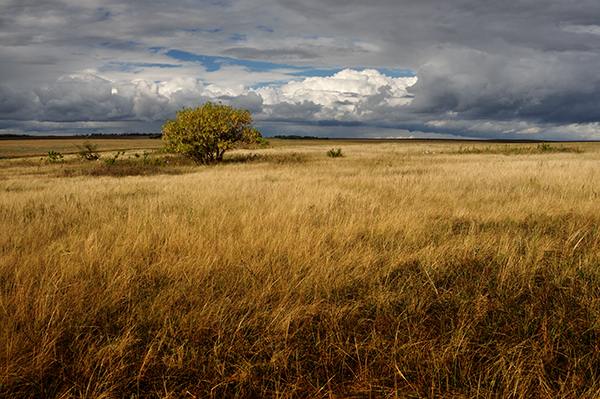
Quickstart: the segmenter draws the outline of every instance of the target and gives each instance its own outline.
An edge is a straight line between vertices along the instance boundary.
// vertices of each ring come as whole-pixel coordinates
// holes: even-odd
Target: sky
[[[600,140],[600,2],[596,0],[439,0],[207,0],[110,1],[106,0],[0,0],[0,134],[47,134],[159,132],[163,123],[183,107],[195,107],[209,100],[252,110],[257,127],[266,135],[293,134],[336,137],[399,137],[588,140]]]

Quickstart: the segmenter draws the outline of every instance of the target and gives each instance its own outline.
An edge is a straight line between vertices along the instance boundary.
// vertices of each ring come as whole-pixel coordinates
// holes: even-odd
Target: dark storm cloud
[[[310,101],[304,101],[298,104],[294,103],[283,102],[276,104],[271,107],[271,117],[267,119],[274,121],[287,121],[299,123],[311,124],[314,119],[316,114],[322,110],[322,106]]]
[[[424,118],[438,118],[449,112],[458,113],[460,118],[472,119],[527,120],[542,122],[571,123],[599,121],[600,110],[597,106],[600,94],[600,80],[596,72],[600,66],[600,36],[589,30],[564,29],[569,26],[585,26],[596,23],[600,14],[600,3],[593,1],[574,2],[566,1],[525,1],[503,2],[482,1],[412,2],[381,1],[375,6],[359,1],[338,1],[334,0],[293,2],[283,0],[283,4],[319,25],[328,23],[335,31],[350,35],[360,33],[366,40],[371,38],[396,56],[397,63],[414,67],[420,80],[412,90],[416,100],[410,109]],[[383,56],[380,65],[386,65],[389,57]]]
[[[409,90],[414,94],[415,99],[411,107],[414,112],[430,115],[439,115],[445,112],[455,112],[468,119],[521,120],[563,123],[592,122],[600,120],[600,109],[596,105],[600,99],[600,77],[594,72],[600,63],[598,55],[587,53],[546,53],[532,54],[527,57],[523,54],[515,54],[511,57],[466,49],[441,51],[418,70],[419,82]]]
[[[208,99],[219,99],[257,111],[261,120],[293,121],[310,127],[322,120],[340,124],[357,122],[364,126],[480,137],[546,136],[600,138],[596,128],[600,119],[600,45],[600,1],[522,0],[503,2],[486,0],[410,1],[384,0],[369,2],[350,0],[139,1],[131,4],[110,0],[7,0],[0,5],[0,119],[9,121],[36,121],[55,123],[130,121],[160,122],[180,107]],[[390,86],[382,86],[374,93],[362,94],[352,112],[348,112],[347,93],[326,107],[300,89],[297,100],[273,95],[270,104],[248,88],[267,81],[299,80],[297,68],[308,65],[321,71],[363,67],[394,70],[411,69],[419,79],[406,96],[414,98],[413,103],[398,105]],[[237,60],[211,65],[181,59],[173,68],[172,50],[207,56],[209,60]]]
[[[242,108],[254,113],[259,113],[262,111],[263,101],[262,97],[261,97],[255,93],[251,92],[245,95],[233,96],[221,96],[219,99],[235,107]]]
[[[32,112],[37,111],[37,98],[33,93],[17,91],[5,86],[0,86],[0,120],[25,120],[32,117]]]

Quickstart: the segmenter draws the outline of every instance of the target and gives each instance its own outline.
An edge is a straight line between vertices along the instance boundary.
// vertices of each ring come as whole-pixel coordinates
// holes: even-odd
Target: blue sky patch
[[[254,60],[240,59],[229,57],[204,55],[191,53],[186,51],[175,49],[171,49],[164,54],[179,61],[200,63],[209,72],[213,72],[218,70],[223,66],[242,66],[253,72],[263,72],[277,70],[291,70],[288,74],[292,77],[304,78],[305,77],[325,77],[330,76],[346,68],[316,68],[312,66],[297,66],[288,64]],[[416,76],[415,72],[409,69],[373,68],[386,75],[392,77],[411,77]],[[360,67],[347,67],[357,70],[363,70],[366,68]]]
[[[229,36],[229,40],[236,42],[242,41],[246,41],[247,40],[247,36],[244,34],[239,33],[235,33]]]
[[[327,77],[339,72],[345,68],[331,68],[323,69],[309,68],[304,70],[290,73],[290,75],[300,77]]]
[[[105,71],[116,70],[126,72],[135,72],[143,68],[178,68],[183,65],[177,64],[160,63],[128,62],[118,62],[109,62],[99,69]]]
[[[273,33],[274,31],[274,29],[265,25],[259,25],[255,27],[261,31],[269,33]]]
[[[192,53],[175,49],[173,49],[166,52],[165,55],[180,61],[194,62],[202,64],[206,69],[207,71],[212,72],[219,70],[222,66],[242,66],[253,72],[260,71],[258,72],[270,71],[278,69],[293,69],[298,70],[306,68],[286,64],[282,64],[264,61],[238,59],[230,57],[212,56]]]
[[[121,41],[123,40],[110,40],[104,41],[99,43],[99,46],[106,48],[118,50],[127,50],[134,49],[140,46],[141,44],[140,42],[129,40]]]
[[[219,33],[223,31],[223,29],[222,28],[218,28],[214,27],[216,28],[185,28],[180,30],[182,31],[192,33]]]
[[[417,76],[415,71],[414,71],[410,69],[400,69],[380,68],[374,68],[376,69],[381,73],[387,76],[395,78],[400,77],[413,77]]]

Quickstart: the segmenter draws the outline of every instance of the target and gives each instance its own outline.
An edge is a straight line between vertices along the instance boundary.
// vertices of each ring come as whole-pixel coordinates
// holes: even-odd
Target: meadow
[[[77,137],[71,138],[61,138],[25,139],[20,140],[8,139],[0,139],[0,159],[6,158],[44,156],[51,150],[65,154],[74,154],[78,152],[81,146],[87,142],[92,142],[97,146],[99,151],[138,150],[148,150],[157,149],[162,146],[160,139],[144,137],[126,137],[122,138],[113,138],[93,139]]]
[[[600,143],[534,144],[407,141],[388,142],[273,140],[268,148],[234,150],[221,165],[199,166],[157,151],[142,156],[140,148],[130,148],[111,164],[105,152],[99,161],[82,161],[73,155],[52,164],[39,155],[56,148],[39,146],[35,157],[19,158],[25,151],[0,147],[5,155],[0,162],[0,396],[20,398],[214,397],[336,398],[425,397],[596,398],[600,396]],[[342,157],[328,157],[327,150],[342,148]]]

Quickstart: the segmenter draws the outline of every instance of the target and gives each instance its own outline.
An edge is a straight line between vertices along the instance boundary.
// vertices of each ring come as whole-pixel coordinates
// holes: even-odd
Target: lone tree
[[[163,139],[168,150],[182,154],[192,159],[198,164],[207,164],[221,161],[225,152],[233,147],[238,143],[256,143],[262,137],[259,131],[252,126],[252,117],[249,111],[235,108],[227,105],[208,102],[196,108],[184,108],[178,112],[175,119],[167,121],[162,127]]]

